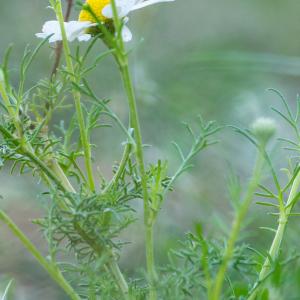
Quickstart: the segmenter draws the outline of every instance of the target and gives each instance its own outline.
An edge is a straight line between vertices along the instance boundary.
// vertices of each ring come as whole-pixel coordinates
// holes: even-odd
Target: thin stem
[[[13,107],[9,99],[9,97],[6,91],[5,84],[3,81],[0,81],[0,96],[2,96],[3,101],[10,117],[11,117],[15,127],[17,131],[21,138],[22,131],[18,120],[18,116]]]
[[[76,193],[76,192],[74,188],[71,184],[67,177],[61,168],[56,160],[52,160],[50,164],[50,168],[58,177],[62,185],[65,189],[67,191],[72,193]]]
[[[152,300],[157,299],[157,295],[156,291],[154,287],[157,275],[155,269],[154,257],[153,226],[153,221],[151,217],[151,209],[149,205],[149,198],[147,184],[147,180],[144,163],[144,159],[142,139],[136,102],[133,87],[131,81],[128,65],[126,62],[121,69],[121,72],[125,89],[127,94],[129,107],[130,111],[130,117],[132,126],[134,130],[134,134],[136,143],[136,147],[135,152],[137,161],[139,168],[141,179],[142,190],[144,205],[144,216],[146,244],[146,255],[147,267],[148,275],[150,283],[150,290],[149,299]]]
[[[287,201],[285,207],[281,209],[279,218],[278,223],[279,223],[273,240],[271,246],[269,250],[269,256],[266,258],[259,275],[258,281],[264,281],[268,275],[270,271],[271,266],[271,262],[277,258],[282,242],[288,221],[289,216],[293,207],[292,203],[297,195],[299,189],[300,183],[300,171],[295,178]],[[256,289],[250,296],[247,300],[255,300],[260,289]]]
[[[130,111],[130,117],[132,126],[134,130],[134,135],[136,143],[136,147],[135,152],[140,174],[141,178],[142,192],[144,204],[144,216],[146,244],[146,255],[147,267],[148,275],[150,283],[150,290],[149,299],[152,300],[157,299],[156,291],[154,287],[156,279],[156,274],[154,262],[154,254],[153,247],[154,249],[153,236],[153,221],[151,217],[151,209],[149,205],[149,198],[147,184],[147,180],[144,163],[144,159],[142,139],[135,97],[133,89],[129,72],[128,63],[126,63],[120,68],[121,72],[125,89],[127,94],[129,107]]]
[[[157,299],[157,294],[155,288],[156,275],[154,259],[154,254],[153,247],[154,249],[153,234],[153,221],[151,215],[151,209],[149,205],[149,198],[147,184],[147,180],[144,163],[144,159],[142,139],[137,108],[136,103],[135,96],[133,88],[129,71],[128,62],[126,58],[122,61],[125,62],[120,68],[123,81],[124,85],[127,95],[130,114],[131,125],[134,130],[134,135],[136,144],[135,153],[139,169],[141,180],[143,200],[144,202],[144,213],[146,253],[147,270],[150,284],[150,288],[149,299],[152,300]]]
[[[79,91],[75,89],[72,90],[79,127],[82,145],[83,146],[84,156],[88,180],[90,190],[93,192],[95,191],[95,185],[93,175],[91,155],[91,148],[90,144],[87,130],[85,124],[83,112],[81,105],[81,95]],[[71,53],[68,43],[65,29],[64,24],[64,18],[62,10],[61,2],[60,0],[56,0],[55,10],[61,29],[63,46],[67,68],[68,72],[72,75],[72,79],[76,82],[77,81],[76,76],[74,72],[74,67],[72,62]]]
[[[149,197],[147,183],[147,176],[145,170],[143,147],[142,137],[134,89],[133,87],[129,70],[128,58],[121,35],[121,30],[122,24],[118,16],[115,0],[112,0],[111,3],[113,14],[114,23],[117,35],[117,47],[116,55],[119,65],[124,87],[127,95],[130,118],[130,124],[134,130],[135,146],[135,154],[140,173],[143,199],[144,205],[144,215],[145,233],[146,255],[147,271],[150,285],[149,296],[149,300],[157,300],[157,293],[155,286],[157,276],[155,268],[154,253],[154,247],[153,230],[154,220],[150,205],[149,204]]]
[[[78,300],[82,299],[79,296],[69,284],[64,277],[57,266],[47,261],[39,251],[33,244],[23,233],[18,227],[4,212],[0,210],[0,218],[10,229],[17,238],[21,241],[24,246],[35,258],[39,263],[47,272],[51,277],[69,296],[73,300]]]
[[[128,285],[115,259],[113,258],[109,264],[108,263],[108,268],[109,266],[111,272],[115,278],[122,292],[124,299],[129,299],[129,292]]]
[[[30,159],[35,165],[39,167],[39,169],[47,175],[57,186],[59,188],[63,191],[67,191],[61,181],[51,169],[49,169],[47,165],[35,155],[32,151],[28,149],[27,145],[20,145],[21,150],[22,154]],[[19,140],[14,137],[11,133],[2,126],[0,124],[0,131],[3,136],[10,139],[13,144],[17,147],[19,146]]]
[[[50,78],[52,79],[56,74],[60,63],[63,46],[61,41],[58,41],[55,48],[55,60],[52,69]],[[73,0],[67,0],[67,7],[66,12],[64,17],[64,21],[67,22],[69,19],[71,13],[73,2]]]
[[[91,149],[88,136],[88,133],[86,129],[81,104],[81,97],[80,92],[73,88],[73,94],[77,115],[80,131],[81,139],[84,151],[85,157],[85,164],[86,166],[89,185],[90,190],[93,192],[95,191],[95,185],[93,177],[92,165],[91,156]],[[73,79],[76,83],[76,78],[72,61],[70,49],[68,43],[66,34],[64,26],[64,21],[62,9],[61,2],[60,0],[56,0],[56,4],[55,9],[57,16],[61,29],[63,46],[68,72],[73,75]],[[126,282],[114,258],[109,264],[110,265],[112,264],[114,269],[118,269],[118,276],[116,279],[118,282],[119,286],[123,286],[124,290],[128,291],[128,287]],[[123,284],[125,281],[126,285]]]
[[[246,194],[233,222],[232,229],[228,240],[227,245],[223,259],[217,274],[212,288],[209,292],[209,300],[219,300],[222,290],[223,284],[228,266],[229,262],[234,254],[234,247],[237,240],[244,220],[248,211],[253,198],[254,193],[258,186],[262,167],[263,159],[261,152],[259,152],[257,161],[255,165],[251,181],[250,182]]]
[[[98,255],[100,258],[102,254],[103,255],[108,255],[111,259],[105,266],[106,270],[111,272],[112,276],[115,278],[116,282],[120,289],[123,295],[124,299],[128,300],[128,293],[129,291],[127,283],[121,271],[120,270],[113,253],[111,249],[103,247],[97,243],[98,242],[89,237],[87,233],[83,230],[79,224],[75,224],[75,227],[77,231],[85,241]]]
[[[177,170],[170,180],[166,186],[164,190],[164,197],[169,190],[170,190],[174,183],[177,179],[182,173],[191,160],[195,155],[197,152],[195,148],[197,148],[194,146],[190,151],[185,158],[183,158],[182,162]]]
[[[147,268],[150,285],[149,295],[149,299],[152,300],[157,299],[157,293],[155,285],[157,281],[157,275],[155,266],[154,253],[154,236],[153,225],[155,224],[146,224],[146,229],[145,227],[146,233],[146,258]]]
[[[103,192],[104,193],[112,188],[118,181],[124,172],[126,167],[131,150],[131,146],[130,144],[126,144],[122,157],[120,164],[117,171],[111,180],[105,188]]]

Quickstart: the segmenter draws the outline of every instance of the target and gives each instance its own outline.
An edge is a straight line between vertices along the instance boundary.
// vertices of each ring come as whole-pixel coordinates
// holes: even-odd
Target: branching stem
[[[122,25],[120,19],[119,19],[115,0],[111,1],[114,22],[117,38],[117,45],[116,54],[124,86],[127,96],[130,118],[130,124],[134,130],[135,146],[135,154],[140,174],[144,207],[145,240],[146,246],[146,258],[148,278],[150,283],[149,300],[157,300],[157,294],[155,286],[157,278],[154,259],[154,250],[153,229],[154,221],[153,216],[149,202],[149,197],[147,183],[147,175],[145,169],[143,147],[142,137],[136,101],[135,94],[131,78],[129,69],[128,56],[125,50],[124,43],[121,36]]]
[[[88,179],[89,187],[92,192],[95,192],[95,185],[93,175],[92,163],[91,154],[91,147],[87,130],[85,124],[83,112],[81,104],[81,95],[79,91],[73,88],[73,95],[75,107],[76,110],[79,127],[82,145],[83,146],[84,156],[87,174]],[[72,80],[77,81],[76,75],[75,74],[71,56],[71,52],[69,47],[65,29],[64,24],[64,18],[62,10],[61,2],[60,0],[56,0],[55,5],[55,10],[58,20],[60,24],[62,36],[62,40],[65,57],[68,72],[72,76]]]
[[[288,199],[285,206],[280,208],[280,212],[278,222],[278,226],[275,235],[268,253],[270,254],[265,260],[259,275],[258,281],[260,282],[265,280],[271,270],[271,263],[277,258],[282,242],[288,221],[288,219],[293,207],[293,202],[297,196],[300,184],[300,173],[298,170],[298,173],[294,180]],[[256,299],[259,289],[255,289],[253,293],[248,297],[248,300],[252,300]]]
[[[262,154],[259,151],[257,161],[254,168],[253,174],[243,201],[240,206],[237,212],[234,220],[229,238],[227,242],[227,246],[224,254],[222,262],[220,266],[213,285],[209,293],[209,300],[219,300],[222,290],[223,284],[228,266],[229,262],[234,254],[234,247],[237,240],[244,220],[248,211],[254,195],[256,189],[259,183],[261,171],[264,159]]]

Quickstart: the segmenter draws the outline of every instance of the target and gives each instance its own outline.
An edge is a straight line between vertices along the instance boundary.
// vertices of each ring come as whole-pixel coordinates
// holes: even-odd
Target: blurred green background
[[[146,151],[147,160],[168,159],[171,173],[179,162],[171,143],[173,139],[188,149],[190,140],[181,121],[194,123],[199,113],[207,120],[216,120],[220,125],[229,124],[246,127],[256,118],[262,116],[273,116],[278,122],[278,135],[289,136],[285,126],[270,110],[270,106],[281,107],[278,97],[266,90],[274,87],[286,95],[293,108],[299,87],[300,67],[300,1],[257,0],[247,1],[178,0],[173,3],[157,5],[132,14],[129,24],[134,33],[134,40],[129,47],[137,46],[131,56],[132,70],[137,93],[145,143],[153,146]],[[169,195],[161,213],[157,227],[156,253],[159,264],[166,262],[168,248],[174,247],[187,231],[192,230],[195,222],[201,222],[208,236],[222,236],[223,222],[229,226],[231,218],[231,209],[227,195],[226,181],[231,168],[241,177],[241,181],[246,185],[254,162],[254,149],[249,143],[229,129],[225,129],[219,135],[220,143],[202,153],[194,162],[195,168],[183,176],[176,184],[176,191]],[[17,288],[17,299],[65,299],[58,289],[17,241],[4,228],[0,227],[0,283],[14,277]],[[33,35],[39,31],[46,20],[53,19],[53,12],[47,8],[48,2],[39,0],[15,1],[1,2],[0,15],[0,58],[10,43],[14,44],[11,67],[15,72],[12,81],[17,82],[17,68],[25,46],[29,44],[33,46],[39,42]],[[29,222],[43,213],[45,203],[38,194],[44,191],[35,178],[11,176],[6,168],[0,172],[0,185],[1,205],[46,254],[46,246],[37,227]],[[111,59],[107,59],[89,76],[99,96],[111,98],[113,107],[126,122],[126,103],[117,69]],[[93,140],[97,147],[95,154],[95,171],[98,166],[107,177],[111,176],[111,164],[121,156],[123,137],[117,129],[102,129],[94,135]],[[132,274],[144,266],[144,245],[142,228],[140,220],[124,233],[123,239],[132,243],[124,247],[121,263],[127,274]],[[272,237],[271,233],[259,231],[258,226],[275,225],[274,220],[268,217],[265,210],[252,206],[252,233],[247,240],[260,249],[268,247]],[[49,76],[54,57],[49,46],[44,46],[31,70],[27,86],[33,85],[40,79]],[[287,237],[294,248],[299,246],[298,234],[291,224]],[[285,154],[281,152],[274,157],[278,170],[285,165]],[[56,121],[68,117],[65,113],[57,116]],[[141,211],[141,203],[135,203],[137,210]],[[95,52],[105,50],[99,45]],[[73,9],[73,19],[79,13]]]

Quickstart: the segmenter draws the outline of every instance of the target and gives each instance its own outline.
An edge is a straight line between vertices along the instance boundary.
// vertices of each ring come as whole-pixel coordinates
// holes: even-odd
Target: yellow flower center
[[[94,23],[98,22],[97,21],[97,19],[104,22],[108,20],[107,19],[102,13],[103,8],[110,3],[110,0],[86,0],[85,6],[86,5],[90,6],[89,7],[88,9],[89,9],[94,13],[91,13],[86,9],[83,8],[80,13],[79,16],[79,21],[88,21]]]

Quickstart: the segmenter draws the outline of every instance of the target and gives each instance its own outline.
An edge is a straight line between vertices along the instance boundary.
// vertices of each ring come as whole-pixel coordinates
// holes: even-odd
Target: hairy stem
[[[64,172],[61,168],[56,160],[52,160],[50,165],[50,169],[57,175],[62,185],[66,190],[67,191],[72,193],[76,193],[76,192],[74,188],[68,179]]]
[[[237,212],[236,216],[234,220],[229,238],[227,242],[227,246],[223,258],[222,262],[220,266],[213,285],[211,291],[209,291],[209,300],[219,300],[221,295],[224,280],[225,276],[228,266],[230,260],[231,260],[234,253],[234,247],[237,240],[244,220],[251,204],[255,191],[259,183],[260,176],[263,162],[263,156],[259,151],[258,157],[253,173],[252,178],[249,184],[246,194],[242,203],[240,207]]]
[[[122,57],[122,63],[120,69],[122,77],[125,90],[127,95],[129,108],[130,112],[130,116],[131,124],[134,130],[134,135],[136,144],[135,153],[139,169],[141,180],[142,190],[144,205],[144,216],[145,230],[146,256],[147,268],[148,276],[150,284],[150,288],[149,299],[153,300],[157,299],[157,295],[155,287],[156,277],[155,265],[154,260],[154,256],[153,225],[153,221],[152,216],[151,209],[149,205],[149,198],[147,184],[147,178],[145,170],[143,148],[142,138],[141,133],[139,120],[135,96],[131,79],[129,71],[128,61],[127,57]]]
[[[157,300],[157,292],[155,286],[157,276],[155,268],[154,253],[153,224],[154,222],[153,214],[149,202],[149,197],[147,183],[147,177],[145,169],[143,147],[142,137],[134,89],[133,86],[129,70],[128,56],[125,50],[124,44],[121,33],[122,24],[119,18],[115,0],[112,0],[111,3],[117,39],[117,47],[115,55],[118,62],[125,90],[126,91],[129,109],[130,123],[134,131],[135,145],[135,154],[141,179],[142,192],[144,207],[145,240],[146,248],[146,254],[147,272],[150,285],[149,294],[149,300]]]
[[[52,69],[51,74],[51,78],[56,75],[58,67],[59,67],[60,63],[63,46],[61,41],[59,42],[57,42],[55,49],[55,60]],[[64,17],[64,21],[67,22],[69,19],[71,12],[73,4],[73,0],[67,0],[67,5],[66,12]]]
[[[77,115],[80,131],[81,139],[84,151],[85,157],[85,165],[86,165],[89,187],[92,192],[95,192],[95,185],[93,176],[91,154],[91,148],[88,135],[87,128],[86,130],[81,103],[81,97],[80,92],[73,88],[73,94]],[[60,0],[56,0],[56,4],[55,9],[58,20],[60,24],[62,36],[62,40],[65,57],[68,71],[72,76],[74,81],[76,82],[76,76],[74,72],[74,68],[72,62],[70,49],[68,43],[66,34],[64,26],[64,21],[62,9],[61,2]],[[128,291],[128,287],[126,282],[114,258],[109,264],[113,266],[114,269],[118,269],[117,277],[115,277],[119,286],[122,286],[122,289]]]
[[[90,190],[93,192],[95,191],[95,185],[93,175],[91,153],[91,148],[88,133],[85,124],[83,112],[81,104],[81,95],[79,91],[73,88],[73,95],[75,107],[76,110],[79,127],[82,145],[83,147],[85,164],[87,173],[88,181]],[[77,81],[71,56],[71,52],[68,43],[66,33],[64,26],[64,18],[62,10],[61,2],[60,0],[56,0],[55,10],[56,12],[57,18],[60,24],[62,36],[62,40],[65,57],[68,72],[72,75],[72,80]]]
[[[58,268],[53,264],[46,260],[36,247],[32,243],[24,234],[18,227],[4,212],[0,210],[0,220],[4,222],[10,229],[13,233],[22,243],[27,250],[32,254],[39,263],[47,272],[51,277],[69,296],[73,300],[79,300],[81,299],[70,285],[66,280]]]

